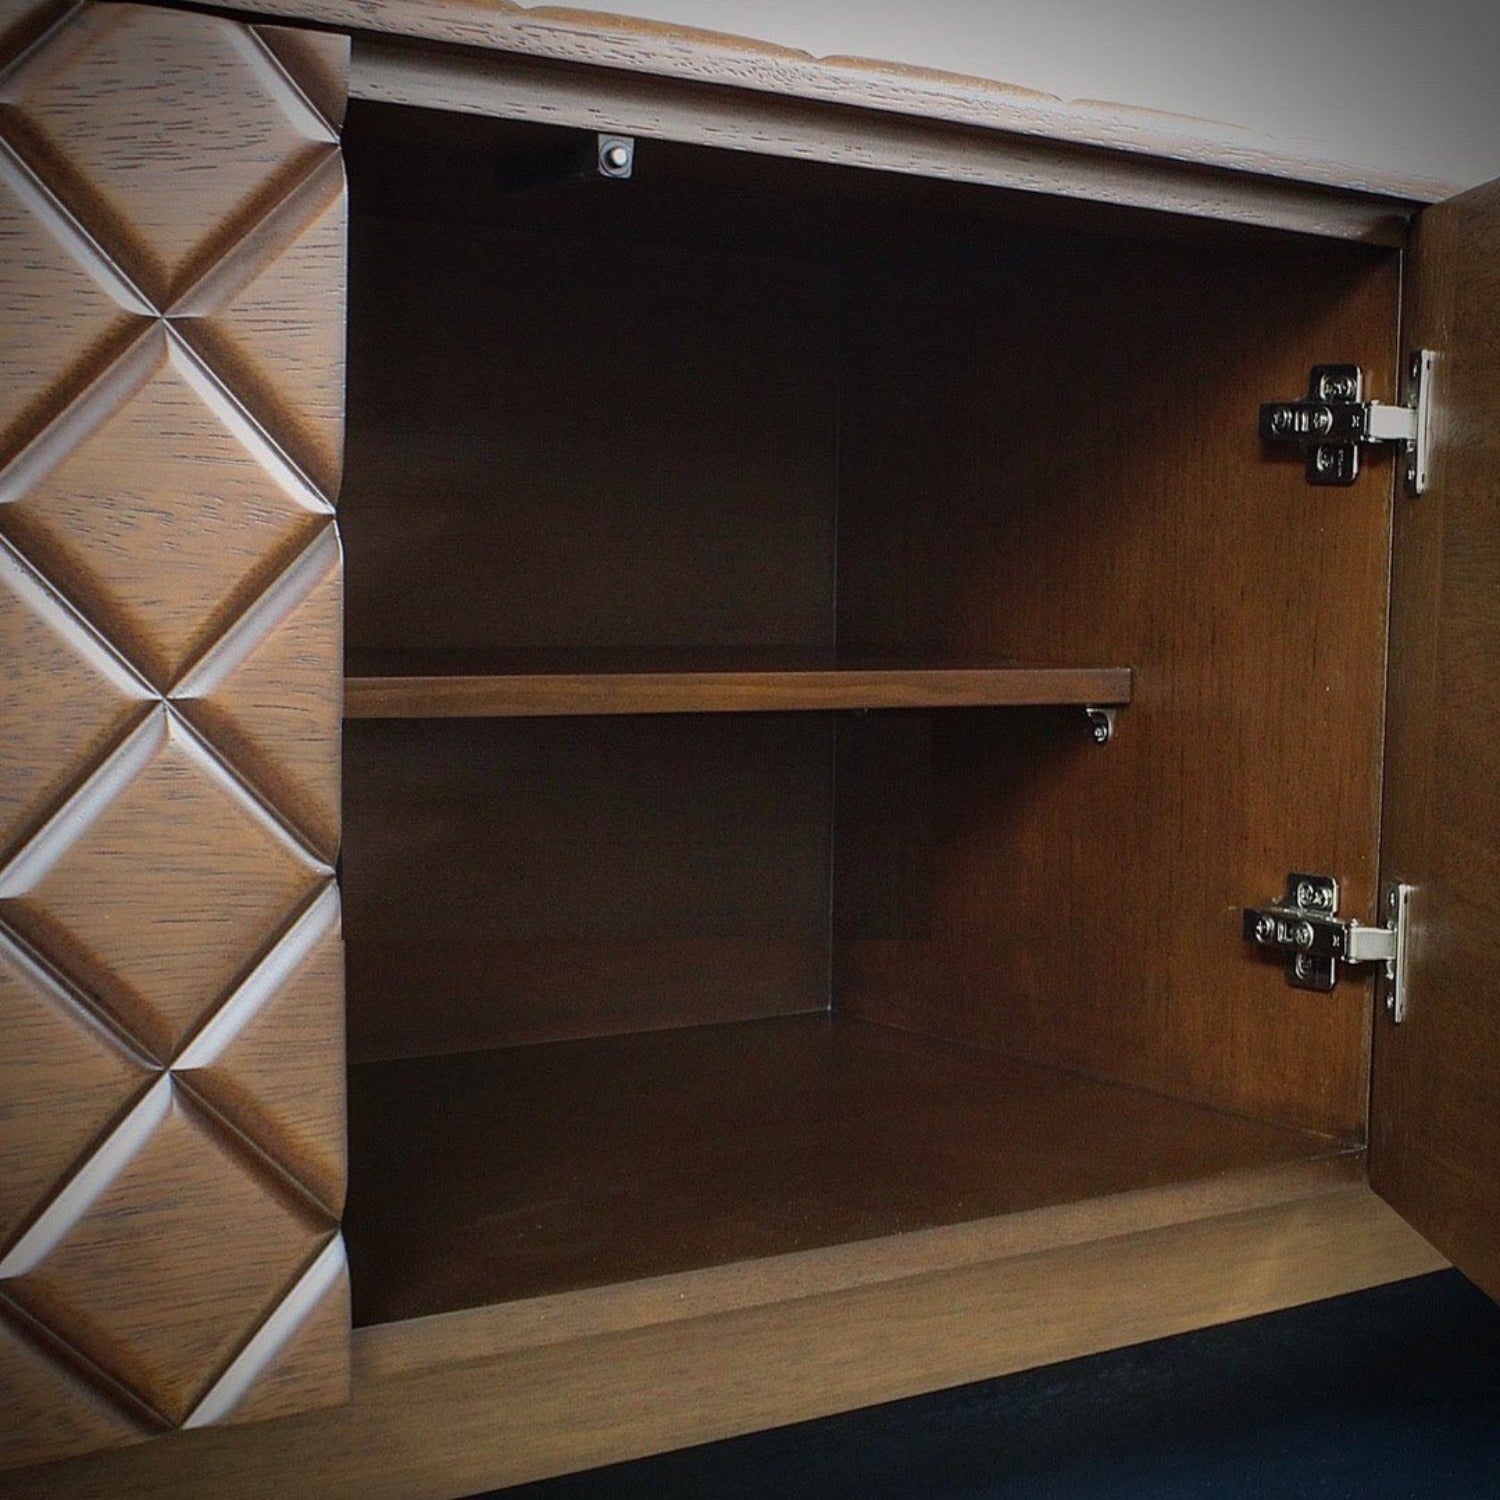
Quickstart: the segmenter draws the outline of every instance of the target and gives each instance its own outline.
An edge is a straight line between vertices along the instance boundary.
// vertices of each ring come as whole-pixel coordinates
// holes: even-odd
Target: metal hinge
[[[1246,940],[1285,955],[1287,980],[1295,987],[1325,991],[1333,989],[1340,965],[1384,964],[1385,1004],[1396,1022],[1404,1020],[1406,1008],[1406,966],[1411,885],[1396,882],[1387,888],[1384,905],[1388,920],[1383,928],[1337,918],[1338,882],[1330,876],[1295,873],[1288,875],[1284,899],[1265,907],[1244,909],[1243,934]]]
[[[1363,373],[1356,365],[1325,365],[1313,367],[1305,400],[1269,403],[1261,406],[1260,433],[1268,441],[1299,444],[1305,451],[1308,482],[1315,485],[1350,485],[1358,478],[1360,445],[1397,441],[1405,447],[1405,484],[1408,492],[1419,496],[1428,488],[1431,427],[1430,408],[1431,377],[1437,355],[1424,349],[1413,354],[1408,363],[1405,402],[1399,406],[1363,401]]]

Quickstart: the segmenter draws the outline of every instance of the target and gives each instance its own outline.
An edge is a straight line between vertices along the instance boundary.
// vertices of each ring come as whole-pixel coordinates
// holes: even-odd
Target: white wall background
[[[1028,87],[1066,99],[1088,99],[1161,110],[1229,124],[1292,154],[1429,177],[1463,187],[1500,176],[1500,0],[916,0],[594,0],[589,8],[732,33],[810,52],[892,60]]]

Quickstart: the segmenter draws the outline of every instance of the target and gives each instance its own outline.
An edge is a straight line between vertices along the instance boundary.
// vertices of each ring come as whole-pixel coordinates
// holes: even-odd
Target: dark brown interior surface
[[[724,715],[683,718],[352,721],[345,725],[345,852],[343,865],[351,1059],[401,1057],[611,1032],[826,1009],[833,722],[821,715]]]
[[[351,1184],[346,1221],[357,1324],[382,1322],[919,1229],[1331,1153],[1332,1141],[870,1024],[819,1017],[797,1017],[354,1067],[350,1075]]]
[[[1390,462],[1373,456],[1353,490],[1309,490],[1298,458],[1261,449],[1258,402],[1302,391],[1313,362],[1360,362],[1377,397],[1394,395],[1395,257],[1380,250],[1066,208],[999,193],[648,143],[630,183],[563,179],[586,136],[364,105],[350,112],[352,324],[346,530],[351,651],[596,653],[643,648],[812,651],[1134,670],[1133,700],[1102,751],[1075,710],[978,708],[834,718],[801,713],[532,721],[367,721],[347,726],[345,860],[352,1056],[371,1059],[833,1009],[1352,1141],[1364,1137],[1370,995],[1351,980],[1326,997],[1293,990],[1239,939],[1239,908],[1277,894],[1290,868],[1336,872],[1349,913],[1370,916],[1377,841]]]
[[[932,931],[920,940],[840,942],[833,991],[845,1011],[1353,1139],[1366,1128],[1369,983],[1346,978],[1330,996],[1294,991],[1241,941],[1239,909],[1279,894],[1291,869],[1336,873],[1349,914],[1372,918],[1378,845],[1390,460],[1374,457],[1353,489],[1309,489],[1300,456],[1261,449],[1258,403],[1305,390],[1310,365],[1337,360],[1362,364],[1375,395],[1394,398],[1395,257],[1300,241],[1204,247],[1034,235],[1010,236],[987,259],[949,247],[867,257],[846,278],[840,462],[838,636],[841,650],[919,649],[1050,663],[1117,661],[1133,668],[1133,698],[1106,753],[1085,753],[1032,716],[944,716],[933,719]],[[858,849],[864,836],[840,828],[836,848]],[[843,930],[865,925],[846,907]]]

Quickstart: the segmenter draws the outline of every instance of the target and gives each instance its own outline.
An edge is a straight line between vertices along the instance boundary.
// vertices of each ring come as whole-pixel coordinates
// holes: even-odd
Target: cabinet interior
[[[347,560],[344,889],[349,1008],[351,1182],[347,1226],[357,1322],[379,1322],[869,1239],[1358,1148],[1365,1136],[1369,989],[1297,992],[1239,940],[1239,908],[1278,893],[1288,869],[1338,873],[1347,911],[1369,911],[1376,881],[1390,469],[1378,456],[1351,490],[1309,490],[1298,460],[1260,446],[1258,402],[1303,391],[1312,363],[1361,363],[1377,393],[1393,393],[1399,261],[1392,251],[643,139],[628,182],[593,171],[594,137],[533,125],[356,102],[349,113],[350,327],[346,474],[340,509]],[[1125,701],[1108,746],[1093,744],[1083,706]]]

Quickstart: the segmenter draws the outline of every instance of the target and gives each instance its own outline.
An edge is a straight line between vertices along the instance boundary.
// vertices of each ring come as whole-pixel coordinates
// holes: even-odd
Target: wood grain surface
[[[1158,156],[1089,149],[1028,133],[1002,133],[972,125],[858,108],[857,91],[822,100],[619,71],[608,63],[593,67],[451,49],[422,49],[363,39],[356,46],[352,87],[357,97],[391,103],[510,117],[661,140],[692,142],[923,177],[941,177],[1028,194],[1043,194],[1373,243],[1398,244],[1414,204],[1408,196],[1331,189],[1275,176],[1240,174]],[[1442,196],[1442,190],[1430,186],[1416,197]]]
[[[352,721],[346,726],[344,887],[349,948],[349,1047],[354,1058],[421,1055],[573,1035],[826,1008],[833,727],[825,715],[708,715],[673,718]]]
[[[814,1015],[356,1067],[349,1080],[352,1175],[347,1221],[357,1324],[384,1322],[877,1237],[1330,1153],[1337,1143],[858,1022]]]
[[[339,845],[339,555],[331,519],[341,457],[344,193],[337,141],[349,50],[341,37],[282,37],[207,17],[129,5],[16,5],[1,24],[0,225],[0,431],[0,1012],[7,1043],[0,1079],[0,1317],[5,1345],[1,1465],[135,1439],[164,1426],[336,1402],[348,1392],[348,1337],[332,1316],[348,1299],[336,1218],[344,1187],[342,1000],[333,868]],[[311,954],[297,945],[314,912],[325,916]]]
[[[1305,388],[1307,369],[1340,348],[1366,369],[1371,391],[1395,397],[1392,339],[1398,266],[1380,253],[1297,242],[1216,248],[1041,235],[1010,238],[985,253],[937,244],[870,259],[850,280],[841,414],[838,631],[843,650],[920,649],[1058,664],[1111,660],[1132,666],[1132,702],[1101,752],[1061,712],[932,716],[930,923],[883,936],[891,921],[845,906],[835,956],[835,1008],[1257,1116],[1359,1140],[1366,1126],[1369,983],[1346,979],[1330,996],[1294,991],[1241,941],[1239,909],[1281,891],[1287,870],[1337,871],[1346,912],[1373,915],[1378,845],[1390,461],[1376,457],[1354,489],[1309,490],[1298,458],[1261,447],[1254,424],[1259,400]],[[862,796],[842,762],[840,800],[879,819],[882,797]],[[867,837],[847,823],[834,844],[857,860]]]
[[[1418,500],[1397,499],[1395,531],[1383,879],[1414,884],[1407,1018],[1400,1026],[1377,1014],[1372,1111],[1372,1178],[1378,1190],[1491,1295],[1500,1297],[1500,985],[1491,954],[1500,924],[1500,757],[1485,722],[1500,708],[1500,278],[1500,188],[1491,185],[1425,214],[1409,262],[1404,344],[1439,352],[1432,396],[1436,428],[1430,491]]]
[[[1043,668],[936,663],[884,664],[830,660],[825,653],[811,653],[801,662],[793,652],[781,665],[762,664],[768,653],[746,652],[740,662],[727,653],[680,653],[636,652],[629,661],[597,662],[588,654],[549,653],[546,662],[475,660],[471,653],[454,653],[446,659],[423,659],[423,653],[358,656],[350,663],[345,690],[345,717],[359,718],[605,715],[642,713],[761,712],[1078,704],[1118,705],[1129,701],[1129,670],[1122,668]]]
[[[1001,82],[937,72],[889,60],[837,57],[821,58],[747,38],[574,7],[526,5],[494,0],[369,0],[357,11],[358,26],[368,31],[607,68],[634,74],[817,100],[861,111],[959,123],[1007,134],[1218,166],[1237,173],[1260,174],[1430,202],[1453,191],[1443,184],[1327,162],[1214,120],[1192,119],[1090,100],[1063,100]],[[348,0],[258,0],[254,10],[350,27]],[[357,66],[354,88],[362,86]]]
[[[461,1333],[443,1336],[455,1358],[436,1360],[428,1321],[356,1331],[356,1381],[350,1405],[249,1429],[177,1434],[105,1459],[83,1459],[0,1480],[5,1500],[56,1494],[59,1484],[78,1500],[161,1495],[259,1500],[269,1473],[290,1500],[342,1493],[392,1499],[464,1494],[839,1411],[1247,1316],[1440,1268],[1442,1261],[1399,1217],[1335,1164],[1318,1188],[1284,1179],[1236,1203],[1227,1193],[1216,1214],[1198,1186],[1140,1195],[1127,1216],[1104,1213],[1093,1236],[1075,1218],[1060,1226],[1050,1248],[1044,1234],[969,1263],[782,1301],[774,1274],[763,1299],[748,1288],[739,1308],[551,1342],[524,1337],[511,1351],[466,1347]],[[733,1268],[746,1280],[757,1268]]]

